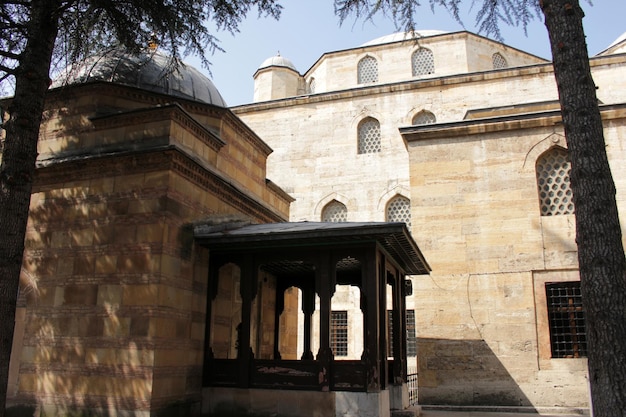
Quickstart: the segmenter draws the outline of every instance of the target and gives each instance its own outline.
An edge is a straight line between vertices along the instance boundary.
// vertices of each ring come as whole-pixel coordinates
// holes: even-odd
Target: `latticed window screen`
[[[536,164],[536,171],[541,212],[543,216],[570,214],[574,213],[574,207],[570,185],[570,170],[571,166],[566,151],[560,148],[553,148],[541,155]]]
[[[347,209],[345,205],[335,200],[333,200],[325,206],[322,212],[322,222],[347,222]]]
[[[508,64],[505,58],[499,53],[494,53],[492,56],[493,69],[499,69],[508,68]]]
[[[378,81],[378,71],[377,60],[371,56],[367,56],[360,60],[358,64],[358,84],[374,83]]]
[[[547,283],[546,288],[552,356],[554,358],[572,358],[587,357],[587,352],[585,315],[582,303],[582,296],[579,281],[571,282]]]
[[[411,58],[412,62],[412,75],[415,76],[434,74],[435,70],[433,54],[431,50],[424,48],[420,48],[413,53]]]
[[[381,152],[381,140],[380,123],[375,118],[366,118],[358,125],[358,153],[360,154]]]
[[[330,346],[335,357],[340,356],[348,356],[348,315],[347,311],[331,311]]]
[[[417,342],[416,337],[415,314],[415,310],[406,310],[406,353],[408,357],[413,357],[417,356]],[[392,310],[387,310],[387,357],[393,357],[393,314]]]
[[[396,196],[388,203],[387,207],[386,220],[389,222],[405,222],[409,229],[411,226],[411,212],[410,201],[408,198],[401,196]]]
[[[412,121],[413,126],[414,125],[418,125],[431,124],[436,122],[436,118],[434,114],[428,111],[422,111],[415,115]]]
[[[412,357],[417,356],[417,344],[416,335],[415,314],[415,310],[406,310],[406,321],[407,343],[407,356]]]

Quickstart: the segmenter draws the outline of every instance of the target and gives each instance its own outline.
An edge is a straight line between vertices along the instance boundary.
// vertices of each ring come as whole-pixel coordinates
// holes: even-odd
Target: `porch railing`
[[[411,406],[418,404],[418,375],[416,367],[409,367],[407,371],[407,383],[409,394],[409,402]]]

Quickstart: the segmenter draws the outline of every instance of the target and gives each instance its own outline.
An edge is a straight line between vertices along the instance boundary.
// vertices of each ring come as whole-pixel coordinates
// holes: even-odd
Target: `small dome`
[[[102,81],[134,87],[146,90],[223,107],[228,107],[212,81],[193,67],[181,62],[178,67],[174,67],[175,62],[171,57],[152,51],[144,51],[137,53],[132,53],[119,49],[114,49],[88,58],[67,68],[53,81],[51,88],[61,87],[65,85],[80,84],[98,81]]]
[[[402,41],[413,39],[433,36],[447,33],[449,32],[438,30],[419,30],[412,32],[399,32],[377,38],[367,42],[360,46],[370,46],[383,44]]]
[[[297,72],[295,65],[288,59],[281,56],[279,52],[277,55],[266,59],[258,68],[258,70],[269,67],[273,66],[284,67],[291,69]]]

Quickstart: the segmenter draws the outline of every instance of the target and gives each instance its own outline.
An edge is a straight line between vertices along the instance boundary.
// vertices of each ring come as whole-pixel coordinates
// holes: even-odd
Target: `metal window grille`
[[[580,282],[561,282],[557,283],[546,283],[546,290],[550,331],[551,349],[553,358],[572,358],[587,357],[587,352],[585,314],[582,304],[582,296],[580,288]]]
[[[413,357],[417,356],[417,346],[415,320],[415,310],[406,310],[406,351],[407,357]],[[393,357],[393,315],[392,310],[387,310],[387,357]]]
[[[378,81],[378,73],[377,60],[371,56],[367,56],[360,60],[358,64],[358,84],[374,83]]]
[[[381,140],[380,123],[375,119],[371,118],[367,118],[360,123],[358,129],[358,154],[373,153],[381,152]]]
[[[422,111],[415,116],[412,121],[413,126],[414,125],[419,125],[432,124],[436,122],[436,118],[434,114],[430,112],[426,111]]]
[[[406,321],[407,343],[407,347],[406,351],[408,357],[413,357],[417,356],[417,341],[416,337],[415,314],[415,310],[406,310]]]
[[[348,316],[347,311],[331,311],[330,346],[335,357],[340,356],[348,356]]]
[[[433,54],[431,50],[424,48],[420,48],[413,53],[411,58],[412,64],[412,75],[415,76],[434,74],[435,70]]]
[[[501,69],[508,68],[508,64],[505,58],[499,53],[496,53],[492,55],[493,70],[494,69]]]
[[[322,222],[347,222],[347,209],[345,205],[333,199],[333,201],[327,204],[323,210],[322,215]]]
[[[388,203],[386,217],[388,222],[402,222],[406,223],[407,227],[411,228],[411,219],[410,200],[402,196],[397,196]]]
[[[541,216],[547,216],[569,214],[574,214],[574,207],[570,185],[570,172],[571,166],[565,150],[558,148],[553,148],[542,155],[538,160],[536,166],[536,172],[540,202]]]

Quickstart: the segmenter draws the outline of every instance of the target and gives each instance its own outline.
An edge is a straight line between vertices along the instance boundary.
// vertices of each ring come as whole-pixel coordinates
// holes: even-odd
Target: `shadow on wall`
[[[470,406],[497,406],[532,407],[531,403],[491,349],[484,340],[462,340],[417,338],[418,356],[418,404],[429,405]]]

